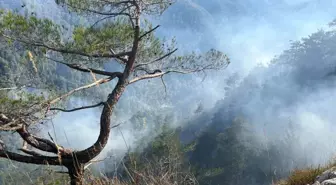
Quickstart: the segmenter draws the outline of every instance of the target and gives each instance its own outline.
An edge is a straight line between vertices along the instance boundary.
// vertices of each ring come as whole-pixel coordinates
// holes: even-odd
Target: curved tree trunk
[[[101,115],[100,124],[100,132],[97,140],[93,145],[86,149],[81,151],[74,152],[74,156],[76,156],[76,159],[81,163],[86,163],[90,161],[92,159],[99,155],[106,145],[108,141],[110,135],[111,125],[111,116],[118,101],[124,91],[126,87],[126,82],[119,80],[116,86],[112,92],[113,93],[109,94],[108,98],[104,105]]]

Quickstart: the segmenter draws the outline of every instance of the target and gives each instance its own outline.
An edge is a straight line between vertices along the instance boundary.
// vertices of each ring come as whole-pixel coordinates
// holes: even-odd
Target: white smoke
[[[126,121],[139,110],[143,109],[149,112],[160,108],[167,99],[167,106],[178,116],[171,124],[177,127],[184,117],[190,117],[198,103],[203,103],[208,110],[215,106],[216,102],[224,98],[225,103],[219,102],[213,111],[224,113],[227,108],[227,102],[232,102],[252,122],[256,123],[256,129],[261,129],[265,124],[268,137],[276,139],[284,133],[279,129],[288,117],[294,122],[300,125],[303,129],[298,131],[301,139],[299,143],[304,147],[315,146],[309,155],[309,160],[315,163],[325,160],[334,152],[334,146],[330,145],[332,139],[334,114],[335,97],[334,88],[315,86],[320,90],[314,91],[301,89],[301,84],[296,82],[294,78],[285,76],[288,72],[292,76],[291,66],[281,65],[270,65],[269,63],[273,57],[289,47],[290,40],[297,40],[322,28],[336,16],[335,10],[336,4],[328,0],[305,1],[301,0],[283,1],[255,1],[249,0],[223,1],[217,0],[201,1],[184,0],[180,1],[166,12],[161,19],[153,21],[162,24],[157,35],[169,37],[176,36],[181,51],[199,50],[203,51],[214,47],[228,54],[231,59],[232,63],[224,72],[209,74],[204,82],[198,77],[192,77],[193,83],[179,76],[166,78],[168,96],[164,100],[164,91],[159,81],[154,81],[156,85],[151,86],[154,90],[143,89],[145,82],[126,91],[117,109],[124,110],[120,120]],[[61,114],[54,122],[56,135],[64,145],[80,149],[90,146],[97,138],[99,131],[99,111],[87,110],[69,114]],[[120,126],[121,131],[113,129],[108,146],[102,156],[106,156],[109,150],[127,151],[127,146],[134,146],[142,135],[147,135],[147,131],[136,134],[132,132],[131,126]],[[25,1],[30,11],[36,11],[38,15],[48,17],[61,22],[63,14],[52,0],[37,1]],[[232,75],[238,73],[241,79],[246,79],[228,92],[227,87],[227,82]],[[0,5],[6,7],[20,6],[19,1],[7,0],[0,0]],[[305,74],[308,75],[314,73],[314,67]],[[154,120],[146,124],[155,124]],[[304,155],[299,150],[297,155]],[[143,97],[140,93],[148,93]],[[265,89],[258,88],[267,85]],[[321,159],[321,153],[326,156]]]

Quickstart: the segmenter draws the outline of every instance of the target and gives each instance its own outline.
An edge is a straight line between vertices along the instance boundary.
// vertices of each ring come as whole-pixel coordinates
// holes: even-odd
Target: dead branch
[[[48,110],[52,110],[66,112],[72,112],[85,109],[93,108],[98,107],[105,104],[103,103],[105,102],[101,102],[93,105],[88,106],[84,106],[72,109],[66,110],[67,109],[55,108],[51,108]]]
[[[117,125],[114,125],[110,128],[115,128],[121,125],[119,124],[115,124]]]
[[[128,56],[123,56],[125,57],[119,57],[115,59],[119,62],[119,63],[124,64],[126,64],[128,60]],[[113,49],[111,47],[109,50],[111,53],[112,54],[114,55],[115,53]],[[118,61],[119,59],[121,62]]]
[[[121,73],[119,72],[111,72],[99,70],[91,68],[87,68],[80,66],[82,65],[76,64],[69,64],[65,62],[53,59],[49,57],[45,57],[48,59],[58,63],[63,64],[73,69],[83,72],[93,73],[101,75],[109,76],[113,77],[111,76],[115,76],[117,77],[121,75]]]
[[[79,8],[81,7],[71,5],[67,3],[66,5],[75,9],[76,9],[99,15],[103,15],[108,17],[103,17],[103,18],[98,20],[92,25],[91,26],[92,29],[95,25],[104,20],[107,19],[119,16],[125,16],[129,18],[130,22],[134,28],[133,18],[131,14],[132,13],[127,13],[124,11],[129,10],[130,10],[133,5],[134,7],[134,2],[132,1],[122,1],[120,2],[108,2],[106,3],[113,4],[112,6],[116,7],[123,4],[130,4],[123,9],[118,12],[115,13],[111,12],[102,12],[90,9],[84,8]]]
[[[0,127],[0,130],[3,131],[15,131],[21,128],[22,126],[22,124],[18,124],[18,125],[8,127],[7,125],[3,126]]]
[[[17,131],[21,138],[30,145],[42,151],[58,154],[59,150],[59,148],[56,144],[51,141],[46,139],[40,138],[29,133],[24,125],[23,127],[17,130]]]
[[[22,124],[20,124],[20,119],[11,119],[9,118],[5,115],[1,113],[0,114],[0,130],[5,131],[16,131],[16,130],[21,128],[22,126]]]
[[[167,97],[167,88],[163,78],[163,74],[160,78],[161,78],[161,81],[164,87],[165,93]]]
[[[2,150],[0,150],[0,157],[5,158],[19,162],[35,164],[40,164],[57,165],[62,165],[60,161],[59,162],[58,157],[40,156],[31,156],[23,155],[16,153],[8,151]]]
[[[133,17],[128,13],[123,12],[130,7],[128,7],[126,8],[125,9],[121,11],[116,13],[106,12],[101,12],[89,9],[85,9],[77,8],[78,9],[86,11],[92,13],[101,15],[110,16],[116,17],[117,16],[124,16]]]
[[[143,71],[147,74],[152,74],[159,73],[163,72],[159,69],[157,69],[153,71],[150,71],[149,69],[141,67],[137,68],[138,71]]]
[[[164,75],[169,73],[169,71],[167,72],[162,72],[151,74],[144,75],[133,79],[129,81],[128,85],[129,84],[131,84],[141,80],[149,79],[163,76]]]
[[[161,26],[159,25],[157,25],[157,26],[148,31],[141,36],[140,36],[139,40],[143,40],[141,39],[143,38],[154,31]]]
[[[175,49],[168,53],[160,57],[159,58],[147,63],[141,63],[135,66],[135,69],[142,66],[151,64],[162,60],[167,57],[168,57],[178,50],[178,48]]]
[[[24,148],[20,148],[19,150],[29,155],[36,156],[37,156],[41,157],[42,155],[32,150],[31,150]]]
[[[25,87],[24,86],[22,87],[10,87],[4,88],[0,88],[0,90],[13,90],[21,88]]]
[[[81,90],[90,88],[100,84],[106,83],[112,80],[116,77],[121,75],[122,73],[117,72],[116,71],[115,76],[110,76],[112,77],[105,78],[98,80],[93,83],[83,86],[77,88],[72,90],[67,93],[60,96],[50,101],[49,101],[48,105],[50,105],[54,104],[63,99],[71,95],[76,92],[80,91]]]
[[[149,79],[154,78],[161,77],[166,74],[171,73],[187,74],[203,71],[207,69],[208,68],[202,68],[200,69],[188,70],[182,71],[184,70],[170,70],[168,71],[155,73],[151,73],[138,77],[131,80],[130,80],[128,84],[131,84],[141,80]],[[156,69],[155,71],[157,71]],[[161,71],[160,69],[159,71]]]
[[[116,13],[110,12],[102,12],[91,9],[78,7],[79,6],[74,6],[70,4],[66,3],[66,5],[75,9],[77,9],[83,11],[100,15],[113,16],[127,16],[131,17],[131,15],[127,13],[124,13],[125,10],[131,8],[131,6],[127,6],[124,10],[121,11]],[[130,3],[133,4],[132,1],[124,1],[124,4]],[[121,4],[123,3],[118,3]]]

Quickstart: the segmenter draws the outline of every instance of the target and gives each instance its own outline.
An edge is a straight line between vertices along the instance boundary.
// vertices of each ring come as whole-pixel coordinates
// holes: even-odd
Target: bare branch
[[[18,89],[23,87],[8,87],[6,88],[0,88],[0,90],[13,90]]]
[[[107,16],[102,18],[98,20],[90,26],[91,29],[95,27],[96,25],[102,21],[107,20],[105,19],[109,19],[114,17],[116,16],[111,15],[113,16]]]
[[[159,73],[163,72],[161,70],[157,69],[153,71],[151,71],[147,68],[140,67],[135,70],[137,70],[146,72],[148,74],[152,74]]]
[[[112,17],[120,16],[124,16],[133,17],[129,14],[124,12],[125,10],[129,8],[128,6],[126,9],[125,7],[125,9],[121,11],[116,13],[106,12],[101,12],[89,9],[80,9],[91,13],[99,14],[99,15],[114,16]]]
[[[160,27],[160,25],[157,25],[157,26],[143,34],[144,35],[140,36],[139,40],[143,40],[141,39],[146,36],[156,30],[156,29]]]
[[[67,6],[72,7],[72,8],[84,11],[91,13],[98,14],[98,15],[115,16],[127,16],[131,17],[131,15],[127,13],[124,13],[124,11],[132,7],[133,5],[125,7],[124,9],[119,12],[115,13],[111,12],[102,12],[91,9],[78,7],[79,6],[74,6],[70,4],[67,3]],[[114,6],[117,6],[121,4],[126,4],[130,3],[133,4],[132,1],[122,1],[124,2],[119,2],[117,5],[116,2]]]
[[[164,75],[170,73],[168,72],[158,72],[160,73],[149,74],[138,77],[133,79],[128,82],[128,84],[131,84],[141,80],[149,79],[154,78],[160,77]]]
[[[72,112],[85,109],[94,108],[99,106],[104,105],[104,102],[100,102],[100,103],[88,106],[84,106],[72,109],[66,110],[67,109],[55,108],[51,108],[48,110],[53,110],[65,112]]]
[[[128,11],[131,6],[128,6],[124,8],[124,9],[117,13],[108,13],[111,14],[98,20],[93,24],[89,27],[92,28],[100,22],[105,20],[108,19],[113,18],[119,16],[127,16],[129,19],[131,24],[133,24],[133,22],[132,17],[130,13],[124,13],[127,9]],[[91,11],[89,11],[91,10],[85,10],[90,12],[92,13],[96,13]],[[97,13],[101,15],[106,15],[106,12],[105,14]]]
[[[1,113],[0,116],[0,123],[2,124],[6,124],[12,121],[12,120],[5,115]]]
[[[126,64],[128,60],[128,56],[123,56],[125,57],[120,57],[116,58],[116,60],[120,60],[121,62],[118,63],[125,64]],[[115,53],[113,49],[112,48],[109,49],[111,53],[112,54],[114,55]]]
[[[108,17],[104,17],[96,21],[91,27],[92,28],[100,22],[107,19],[112,18],[119,16],[125,16],[129,18],[129,20],[133,27],[134,28],[133,18],[130,12],[128,13],[127,13],[124,11],[130,10],[133,5],[134,7],[134,2],[132,1],[111,2],[104,1],[107,3],[113,6],[114,7],[116,7],[120,5],[125,4],[126,7],[125,7],[121,10],[118,12],[102,12],[90,9],[85,8],[81,8],[77,6],[73,6],[69,4],[67,4],[67,6],[83,11],[84,11],[95,14],[107,16]],[[127,6],[126,5],[126,4],[131,4]]]
[[[58,157],[40,156],[31,156],[23,155],[16,153],[8,151],[2,150],[0,150],[0,157],[5,158],[19,162],[35,164],[40,164],[57,165],[62,165],[58,158]]]
[[[19,150],[29,155],[36,156],[37,156],[41,157],[42,155],[32,150],[31,150],[24,148],[20,148]]]
[[[167,96],[167,88],[163,78],[163,74],[160,78],[161,78],[161,81],[164,87],[166,96]]]
[[[115,128],[121,125],[119,124],[115,124],[117,125],[114,125],[110,128]]]
[[[178,50],[178,48],[175,49],[159,58],[147,63],[142,63],[135,66],[135,69],[142,66],[151,64],[159,61],[164,59],[164,58],[168,57]]]
[[[91,162],[87,163],[84,167],[84,171],[85,170],[93,163]]]
[[[118,6],[124,4],[132,4],[135,3],[131,0],[121,1],[115,2],[107,0],[101,0],[108,3],[112,6]]]
[[[178,71],[180,70],[171,70],[164,72],[152,73],[135,78],[131,80],[130,80],[128,84],[131,84],[141,80],[149,79],[153,78],[162,77],[162,76],[167,74],[170,73],[174,73],[187,74],[203,71],[207,69],[206,67],[204,68],[192,70]],[[159,70],[154,70],[157,71]]]
[[[117,77],[121,76],[121,73],[119,72],[111,72],[99,70],[91,68],[85,68],[78,64],[69,64],[65,62],[53,59],[49,57],[46,57],[46,58],[51,60],[55,62],[63,64],[73,69],[83,72],[95,73],[96,74],[108,76],[113,77],[113,76]]]
[[[16,130],[21,128],[22,127],[21,120],[19,119],[11,119],[9,118],[5,115],[1,113],[0,114],[0,130],[5,131],[16,131]]]
[[[47,104],[49,105],[54,104],[59,101],[73,94],[74,93],[79,91],[82,90],[90,88],[100,84],[106,83],[112,80],[117,76],[122,75],[122,73],[116,72],[116,75],[114,76],[110,76],[112,77],[105,78],[98,80],[93,83],[83,86],[77,88],[72,90],[65,94],[63,94],[63,95],[52,100]]]
[[[1,126],[0,129],[2,131],[15,131],[21,128],[22,126],[22,124],[17,124],[19,125],[12,124],[14,125],[8,126],[9,125]]]
[[[27,131],[25,126],[21,127],[23,128],[17,130],[22,139],[30,145],[42,151],[49,152],[57,154],[59,152],[58,150],[58,146],[54,143],[53,142],[46,139],[40,138],[31,134]]]

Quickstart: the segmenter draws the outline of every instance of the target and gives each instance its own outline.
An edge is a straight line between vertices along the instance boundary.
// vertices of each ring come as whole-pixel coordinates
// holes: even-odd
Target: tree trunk
[[[66,165],[67,169],[68,167],[68,172],[70,179],[70,185],[83,185],[84,183],[84,164],[81,164],[75,163],[71,165]]]

